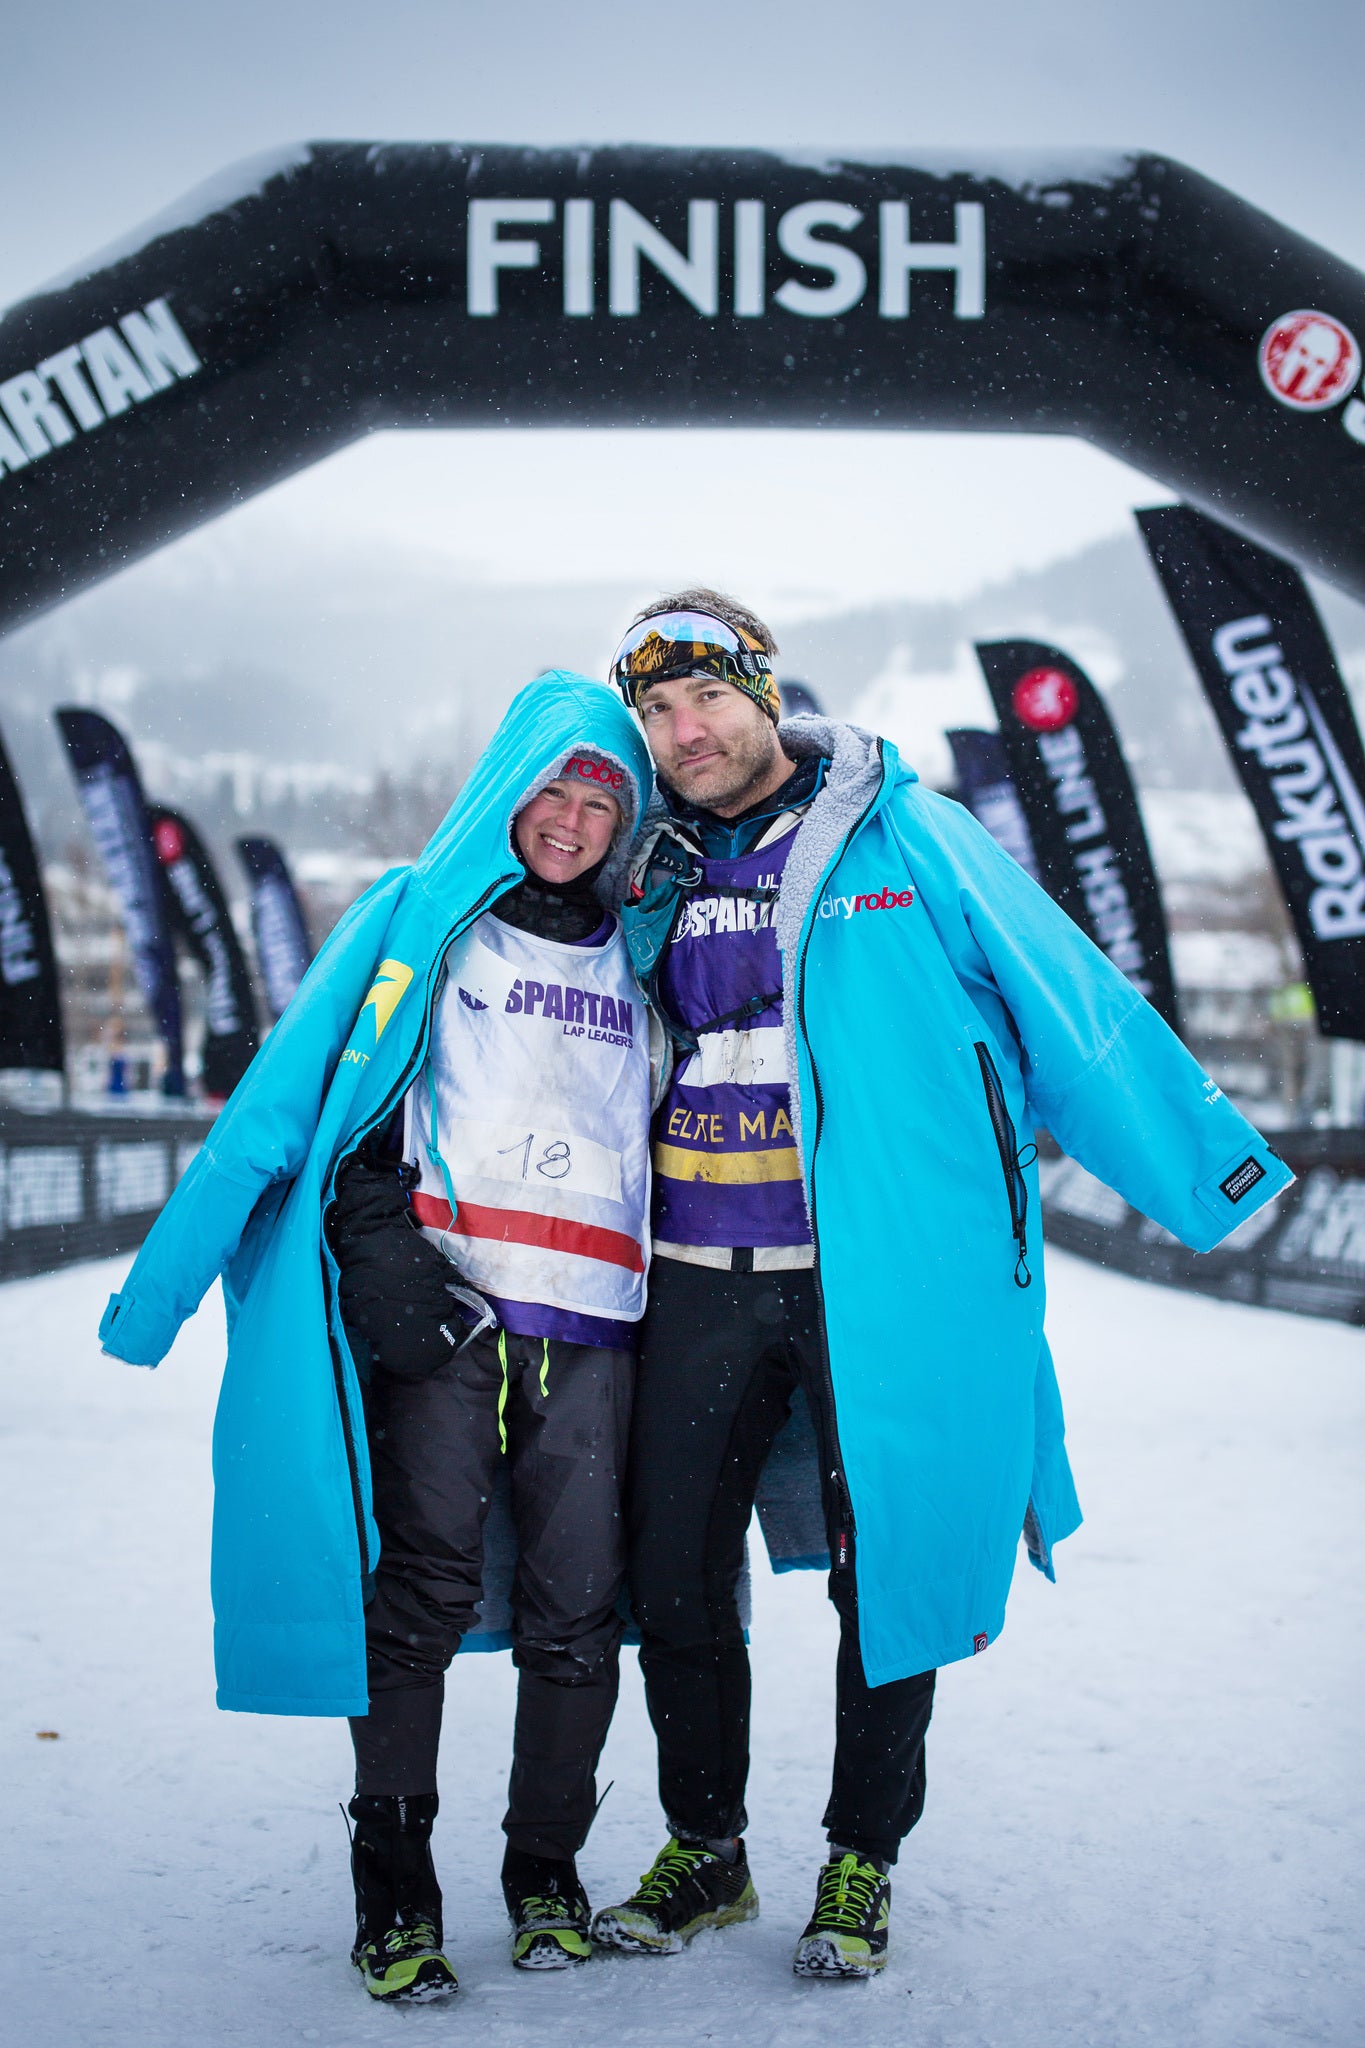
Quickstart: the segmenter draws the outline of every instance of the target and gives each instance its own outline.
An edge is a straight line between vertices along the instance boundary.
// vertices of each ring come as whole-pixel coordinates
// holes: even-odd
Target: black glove
[[[408,1206],[413,1169],[399,1166],[375,1166],[355,1154],[338,1173],[335,1198],[326,1216],[327,1237],[340,1270],[339,1297],[344,1322],[364,1339],[376,1366],[400,1377],[421,1378],[447,1361],[467,1337],[465,1302],[481,1303],[462,1283],[453,1264],[420,1233]]]

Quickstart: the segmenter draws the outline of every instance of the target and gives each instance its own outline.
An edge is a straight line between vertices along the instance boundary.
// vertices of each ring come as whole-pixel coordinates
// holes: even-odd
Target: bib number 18
[[[565,1139],[555,1139],[545,1144],[537,1157],[533,1159],[532,1154],[537,1143],[536,1134],[532,1132],[510,1146],[498,1148],[500,1157],[519,1156],[520,1178],[527,1181],[532,1170],[546,1179],[561,1180],[568,1176],[572,1169],[571,1147]]]

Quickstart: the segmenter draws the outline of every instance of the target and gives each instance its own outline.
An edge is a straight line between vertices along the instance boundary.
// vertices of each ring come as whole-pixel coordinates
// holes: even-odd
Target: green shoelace
[[[819,1878],[815,1915],[816,1925],[838,1929],[856,1928],[869,1912],[884,1875],[872,1865],[860,1862],[856,1855],[850,1853],[825,1867]]]
[[[519,1902],[522,1916],[522,1932],[540,1931],[548,1927],[578,1928],[578,1922],[574,1919],[570,1903],[558,1895],[529,1895]]]
[[[692,1874],[699,1865],[713,1859],[710,1852],[702,1848],[686,1848],[673,1838],[660,1853],[649,1870],[642,1875],[635,1898],[639,1903],[656,1904],[670,1898],[686,1877]]]

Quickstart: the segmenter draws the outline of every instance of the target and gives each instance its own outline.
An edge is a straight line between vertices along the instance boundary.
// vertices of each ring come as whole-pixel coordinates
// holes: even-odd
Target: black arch
[[[1365,276],[1192,171],[1156,155],[1060,156],[1045,164],[803,157],[712,151],[318,144],[237,169],[80,277],[19,304],[0,323],[0,533],[0,631],[349,440],[379,427],[502,423],[671,423],[1007,429],[1079,434],[1365,599],[1365,403],[1342,387],[1323,411],[1303,411],[1274,397],[1258,371],[1258,347],[1272,321],[1302,307],[1326,313],[1365,340]],[[538,201],[547,220],[499,228],[502,242],[536,244],[535,266],[498,269],[495,314],[470,310],[469,262],[478,267],[477,202]],[[847,253],[826,253],[866,291],[838,311],[835,270],[813,262],[822,239]],[[815,203],[848,209],[834,228],[793,211]],[[639,311],[623,310],[638,272]],[[895,255],[909,228],[909,268]]]

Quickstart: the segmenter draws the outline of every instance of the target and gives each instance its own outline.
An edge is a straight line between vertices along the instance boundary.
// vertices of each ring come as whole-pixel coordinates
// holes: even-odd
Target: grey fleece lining
[[[597,896],[607,910],[618,912],[625,894],[637,819],[640,813],[640,793],[634,773],[626,762],[595,743],[580,742],[568,749],[526,788],[514,807],[508,825],[509,850],[519,865],[525,866],[516,846],[513,829],[520,812],[551,782],[561,777],[569,760],[578,756],[605,761],[622,772],[624,779],[621,789],[607,792],[615,797],[621,806],[622,816],[603,868],[594,885]]]
[[[795,977],[798,941],[806,912],[827,868],[878,791],[883,773],[882,746],[877,737],[851,724],[806,715],[780,724],[777,731],[785,751],[795,760],[822,753],[831,759],[825,780],[800,825],[784,869],[774,926],[782,960],[784,1007],[784,1039],[788,1065],[791,1112],[796,1145],[803,1169],[803,1185],[808,1211],[811,1191],[806,1177],[797,1055]]]
[[[784,869],[775,922],[775,933],[782,960],[784,1004],[784,1035],[794,1136],[803,1171],[803,1187],[808,1211],[811,1193],[806,1182],[796,1044],[795,966],[797,946],[806,911],[826,868],[878,791],[883,771],[882,744],[875,736],[851,724],[805,714],[780,723],[777,732],[785,753],[796,761],[819,753],[831,761],[823,784],[804,815]],[[656,792],[644,816],[637,858],[651,831],[669,828],[674,823],[662,795]]]

